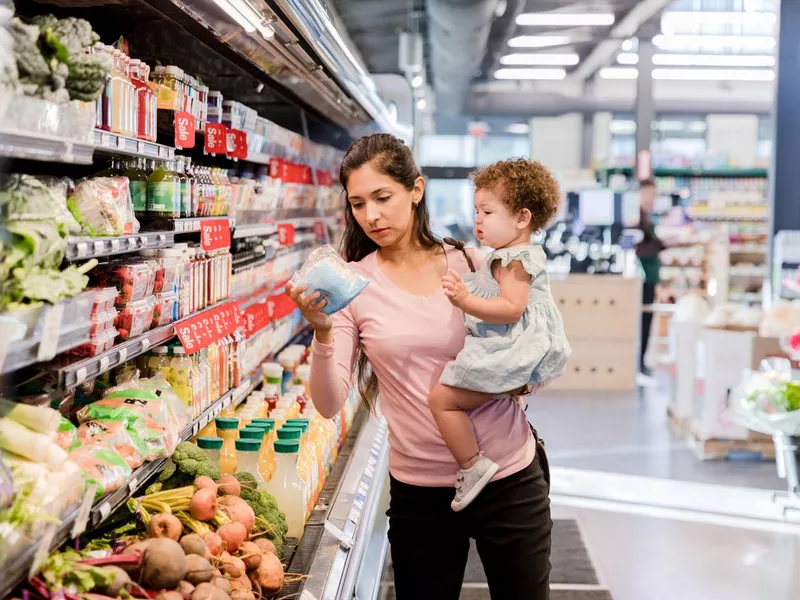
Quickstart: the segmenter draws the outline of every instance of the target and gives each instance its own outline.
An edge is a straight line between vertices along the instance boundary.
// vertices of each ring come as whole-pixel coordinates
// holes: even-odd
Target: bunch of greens
[[[780,398],[776,401],[777,406],[787,412],[797,411],[800,410],[800,382],[788,381],[781,386],[781,391]]]
[[[35,17],[29,25],[16,17],[10,21],[9,31],[14,42],[14,53],[18,75],[18,82],[24,93],[58,103],[74,100],[91,101],[97,99],[101,93],[111,66],[109,56],[102,54],[85,54],[84,50],[98,42],[99,38],[87,21],[72,17],[58,19],[52,15]]]
[[[263,490],[258,489],[255,477],[247,472],[235,473],[235,478],[241,483],[241,497],[253,510],[256,518],[254,534],[262,533],[273,542],[280,557],[282,557],[288,529],[285,513],[281,511],[274,496]]]

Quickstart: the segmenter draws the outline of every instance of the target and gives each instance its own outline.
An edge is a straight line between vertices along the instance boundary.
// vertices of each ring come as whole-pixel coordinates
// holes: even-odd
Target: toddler
[[[462,278],[455,270],[449,269],[442,282],[444,292],[452,304],[463,311],[464,322],[469,334],[463,348],[454,361],[447,364],[440,380],[430,394],[430,406],[443,438],[459,465],[453,511],[460,511],[471,503],[496,474],[499,466],[480,452],[468,413],[498,396],[513,395],[531,384],[539,386],[563,374],[571,350],[563,329],[562,318],[553,301],[545,265],[546,257],[541,247],[530,243],[531,235],[545,226],[556,216],[561,197],[557,181],[541,163],[525,159],[510,159],[479,169],[472,177],[475,188],[475,234],[482,244],[493,249],[477,272]]]

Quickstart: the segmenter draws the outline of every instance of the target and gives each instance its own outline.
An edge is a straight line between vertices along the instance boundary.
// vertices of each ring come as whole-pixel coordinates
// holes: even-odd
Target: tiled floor
[[[547,443],[548,455],[553,465],[557,466],[698,482],[782,490],[786,489],[784,482],[777,477],[774,462],[761,462],[699,461],[683,440],[673,435],[667,426],[666,413],[668,394],[662,389],[650,389],[645,392],[617,394],[607,393],[554,393],[545,391],[539,395],[532,397],[528,405],[528,416]]]

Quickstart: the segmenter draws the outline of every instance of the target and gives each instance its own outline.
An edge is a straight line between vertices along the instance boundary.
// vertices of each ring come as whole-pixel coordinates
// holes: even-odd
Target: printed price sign
[[[246,337],[249,338],[269,325],[271,319],[266,301],[254,305],[246,309],[243,316],[245,323]]]
[[[203,250],[208,251],[231,247],[231,243],[230,222],[226,219],[220,220],[204,220],[200,222],[201,244]]]
[[[195,119],[191,114],[184,112],[179,112],[175,114],[174,129],[175,147],[179,149],[189,148],[193,148],[195,144]]]
[[[226,136],[227,144],[227,153],[229,158],[238,159],[246,159],[248,154],[247,135],[244,131],[233,129],[229,129]]]
[[[227,149],[227,128],[224,124],[218,123],[206,123],[204,150],[207,154],[217,155],[215,154],[225,154]]]
[[[187,354],[192,354],[233,333],[239,326],[239,312],[238,305],[234,302],[230,302],[202,312],[179,323],[176,328],[177,334]]]
[[[293,224],[289,223],[280,223],[278,226],[278,238],[280,245],[285,246],[293,245],[295,236],[295,228]]]

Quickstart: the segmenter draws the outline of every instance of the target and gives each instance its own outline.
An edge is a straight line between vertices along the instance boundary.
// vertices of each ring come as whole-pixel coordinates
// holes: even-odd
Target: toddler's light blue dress
[[[485,393],[502,393],[512,391],[525,385],[545,382],[563,374],[571,349],[565,334],[561,315],[554,303],[550,288],[549,276],[546,270],[546,256],[540,246],[528,245],[496,250],[489,255],[476,273],[468,273],[463,277],[470,292],[485,299],[499,296],[500,288],[491,271],[492,263],[498,261],[504,266],[518,260],[532,279],[527,308],[518,322],[505,325],[490,325],[466,313],[462,314],[469,333],[464,346],[455,359],[446,365],[440,380],[444,385]]]

